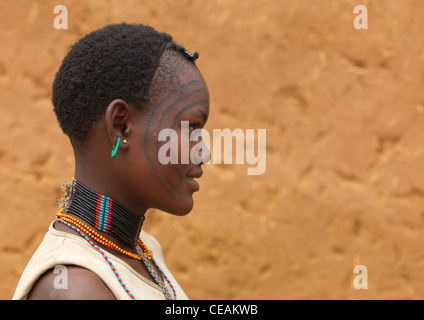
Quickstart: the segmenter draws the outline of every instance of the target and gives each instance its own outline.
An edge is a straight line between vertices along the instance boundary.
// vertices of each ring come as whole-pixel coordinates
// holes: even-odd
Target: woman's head
[[[156,208],[179,215],[188,213],[193,206],[192,194],[198,186],[189,178],[201,175],[201,165],[192,163],[162,165],[158,158],[158,152],[163,142],[158,141],[159,132],[164,129],[173,129],[181,138],[181,121],[188,121],[191,127],[203,127],[209,114],[209,97],[206,85],[194,62],[198,55],[190,53],[175,43],[169,35],[157,32],[153,28],[141,25],[120,24],[107,26],[89,34],[76,43],[63,61],[54,81],[52,98],[54,109],[61,127],[71,140],[76,158],[76,177],[90,186],[114,198],[136,213],[141,213],[149,208]],[[110,158],[111,149],[117,142],[118,136],[121,140],[116,157]]]

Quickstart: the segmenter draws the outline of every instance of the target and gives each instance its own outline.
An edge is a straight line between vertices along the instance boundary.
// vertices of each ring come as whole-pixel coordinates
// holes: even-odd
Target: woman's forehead
[[[159,104],[154,107],[157,115],[156,118],[160,118],[162,122],[166,119],[173,118],[175,122],[180,116],[190,114],[196,114],[207,120],[209,112],[209,97],[208,92],[203,80],[198,78],[190,81],[184,84],[172,91],[164,97]]]
[[[151,97],[152,99],[149,104],[149,108],[150,112],[157,115],[166,116],[170,113],[174,113],[175,110],[188,109],[192,108],[197,105],[203,105],[206,113],[209,113],[209,94],[207,86],[201,74],[195,66],[191,66],[190,68],[187,68],[182,72],[177,75],[178,79],[174,78],[172,82],[165,86],[160,87],[158,92]]]

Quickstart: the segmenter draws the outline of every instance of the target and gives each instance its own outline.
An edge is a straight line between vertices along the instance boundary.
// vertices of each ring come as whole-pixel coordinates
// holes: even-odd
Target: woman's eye
[[[200,123],[191,123],[189,126],[190,130],[194,130],[200,127]]]

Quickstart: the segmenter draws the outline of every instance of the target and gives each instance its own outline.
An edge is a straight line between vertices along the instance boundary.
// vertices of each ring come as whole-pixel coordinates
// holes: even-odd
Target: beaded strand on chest
[[[139,236],[145,217],[143,216],[139,217],[133,214],[117,201],[103,195],[94,192],[74,178],[69,193],[69,197],[64,203],[63,209],[58,212],[56,217],[57,221],[65,225],[74,230],[90,243],[90,245],[100,253],[111,268],[121,285],[131,298],[135,299],[120,277],[110,260],[105,253],[95,242],[99,244],[113,249],[131,258],[142,261],[153,278],[160,288],[167,299],[177,299],[176,291],[171,281],[153,257],[152,253],[140,238]],[[96,231],[92,227],[105,234],[109,234],[121,240],[129,246],[137,251],[137,254],[123,249]],[[172,298],[164,283],[164,279],[172,291]],[[155,268],[159,271],[163,278],[161,278],[155,270]],[[87,224],[78,219],[86,220]]]

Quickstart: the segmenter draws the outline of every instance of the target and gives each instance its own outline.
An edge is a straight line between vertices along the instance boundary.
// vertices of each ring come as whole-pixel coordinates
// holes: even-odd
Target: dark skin
[[[193,206],[193,195],[198,186],[186,177],[199,178],[202,173],[201,164],[183,163],[162,165],[158,160],[158,148],[166,142],[158,142],[158,135],[161,129],[172,128],[181,137],[181,121],[189,121],[190,131],[205,126],[209,113],[209,94],[202,76],[195,65],[190,63],[179,74],[179,83],[160,94],[160,99],[147,103],[146,110],[140,110],[119,99],[112,101],[100,119],[94,123],[85,142],[85,151],[83,152],[74,147],[75,159],[75,178],[91,189],[118,201],[134,214],[142,217],[151,207],[176,215],[184,215],[190,212]],[[31,300],[41,299],[45,300],[116,299],[103,282],[94,272],[78,266],[67,266],[68,276],[68,289],[54,289],[54,279],[59,275],[51,269],[44,273],[34,285],[27,298]],[[111,252],[126,262],[141,275],[153,282],[155,282],[142,262],[100,245],[107,252]],[[135,253],[135,250],[121,241],[105,233],[99,233],[116,244],[124,250]],[[119,136],[127,142],[120,144],[115,158],[111,158],[110,153]],[[60,223],[54,223],[55,229],[80,236],[77,232]],[[199,142],[193,141],[188,144],[190,149]],[[198,154],[200,160],[208,155]],[[156,87],[153,80],[151,90]]]

